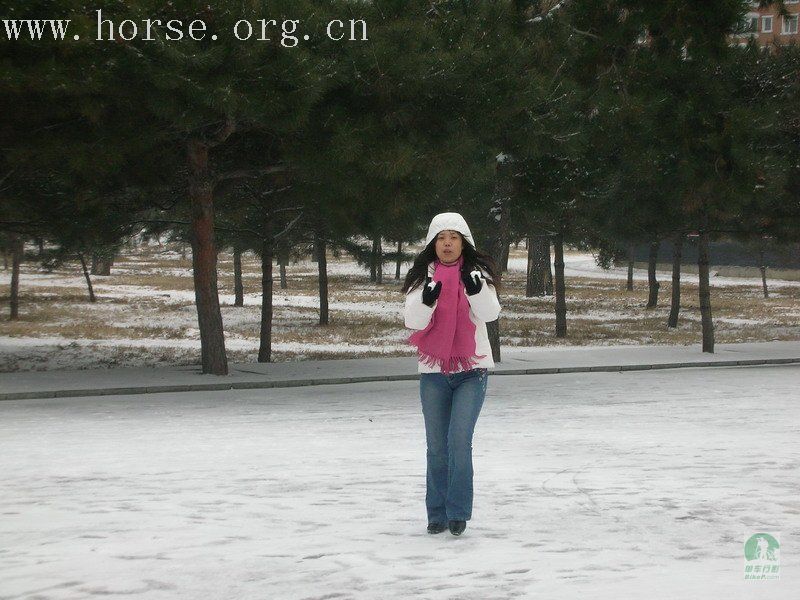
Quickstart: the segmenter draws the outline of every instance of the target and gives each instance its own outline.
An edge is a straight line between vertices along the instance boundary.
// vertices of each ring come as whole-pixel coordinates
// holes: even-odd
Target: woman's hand
[[[482,272],[476,269],[470,271],[464,270],[461,275],[468,295],[473,296],[481,291],[483,284]]]
[[[428,275],[425,280],[425,284],[422,293],[422,302],[430,308],[438,298],[440,294],[442,286],[441,281],[434,283]]]

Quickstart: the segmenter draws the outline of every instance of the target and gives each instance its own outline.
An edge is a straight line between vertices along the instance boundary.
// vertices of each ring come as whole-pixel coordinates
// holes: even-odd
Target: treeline
[[[505,266],[511,242],[527,238],[530,256],[527,294],[555,293],[557,337],[567,335],[563,250],[566,243],[600,249],[603,261],[624,260],[633,244],[670,239],[678,253],[687,234],[698,235],[703,351],[714,351],[707,250],[710,237],[797,240],[800,221],[800,53],[797,47],[760,48],[731,42],[751,3],[743,0],[652,2],[648,0],[332,1],[290,0],[269,3],[269,18],[300,19],[311,38],[292,49],[273,42],[245,43],[232,39],[93,43],[87,34],[74,42],[3,42],[0,87],[0,227],[4,247],[12,253],[11,314],[16,316],[22,240],[45,239],[52,259],[79,258],[87,275],[92,256],[97,269],[108,265],[124,240],[138,231],[165,232],[190,244],[204,373],[227,374],[224,334],[217,289],[217,252],[255,252],[262,260],[262,325],[259,361],[270,361],[273,263],[284,266],[292,254],[315,254],[320,270],[320,324],[328,323],[326,249],[349,252],[380,281],[383,262],[405,260],[404,244],[421,239],[433,213],[451,209],[466,215],[481,246]],[[114,20],[189,19],[197,12],[196,2],[100,1],[93,7]],[[261,3],[222,1],[202,8],[202,18],[213,29],[229,29],[236,20],[263,18]],[[369,41],[335,42],[323,34],[329,20],[365,19]],[[14,18],[37,18],[53,9],[51,1],[32,0],[15,9]],[[79,29],[93,26],[80,1],[63,0],[63,10]],[[680,260],[675,261],[671,322],[676,326],[680,304]],[[496,321],[489,330],[497,352],[500,328]],[[555,253],[554,272],[548,267],[551,243]]]

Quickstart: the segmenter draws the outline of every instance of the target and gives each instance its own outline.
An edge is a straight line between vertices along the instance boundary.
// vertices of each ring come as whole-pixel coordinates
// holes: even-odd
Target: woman
[[[440,533],[447,527],[453,535],[460,535],[471,518],[473,491],[472,436],[486,393],[488,369],[495,367],[485,323],[499,318],[500,308],[495,288],[496,268],[490,257],[477,251],[467,223],[459,213],[437,214],[430,223],[425,248],[417,257],[408,273],[402,290],[405,294],[405,326],[416,330],[408,340],[418,348],[420,380],[420,394],[426,431],[427,480],[426,501],[429,533]]]

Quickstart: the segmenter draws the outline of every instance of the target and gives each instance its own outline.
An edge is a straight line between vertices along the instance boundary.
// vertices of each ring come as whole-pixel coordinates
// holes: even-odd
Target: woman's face
[[[462,236],[459,232],[451,230],[444,230],[438,233],[436,240],[435,248],[438,259],[443,263],[448,264],[455,262],[461,256],[463,248]]]

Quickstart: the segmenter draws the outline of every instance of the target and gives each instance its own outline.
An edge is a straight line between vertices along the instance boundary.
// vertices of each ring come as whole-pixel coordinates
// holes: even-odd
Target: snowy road
[[[513,598],[700,598],[704,599],[797,598],[800,575],[800,408],[797,391],[800,366],[527,376],[490,376],[488,395],[474,437],[475,497],[473,516],[463,537],[425,533],[424,433],[416,382],[376,383],[267,390],[0,402],[0,599],[71,599],[121,595],[138,599],[196,599],[429,598],[490,599]],[[744,581],[743,542],[757,532],[780,533],[782,555],[780,581]]]

